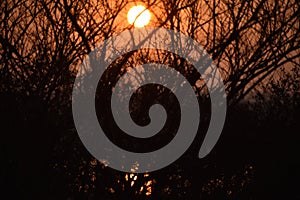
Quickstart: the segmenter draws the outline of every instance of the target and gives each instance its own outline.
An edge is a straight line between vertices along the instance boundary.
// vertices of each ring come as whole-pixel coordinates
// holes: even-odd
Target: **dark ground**
[[[279,119],[279,113],[267,114],[268,117],[262,117],[264,113],[255,112],[246,105],[238,105],[230,109],[227,114],[227,118],[223,132],[219,141],[212,152],[206,158],[199,160],[192,146],[185,155],[170,166],[158,171],[145,175],[140,173],[132,187],[131,182],[135,175],[130,176],[103,166],[92,157],[82,145],[77,135],[70,115],[50,112],[39,98],[22,98],[6,94],[0,97],[1,144],[1,165],[0,177],[1,199],[189,199],[300,199],[299,191],[300,187],[300,162],[299,107],[291,107],[285,120]]]

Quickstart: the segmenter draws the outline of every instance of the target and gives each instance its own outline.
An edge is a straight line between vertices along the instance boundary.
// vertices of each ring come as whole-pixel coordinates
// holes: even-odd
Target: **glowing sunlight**
[[[140,28],[146,26],[150,21],[151,16],[150,11],[143,6],[141,5],[137,5],[139,6],[135,6],[130,9],[127,15],[127,17],[129,24],[133,25],[138,28]]]

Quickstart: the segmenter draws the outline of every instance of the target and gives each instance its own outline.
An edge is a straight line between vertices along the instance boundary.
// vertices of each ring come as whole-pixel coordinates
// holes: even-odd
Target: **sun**
[[[138,28],[140,28],[146,26],[150,21],[151,16],[150,11],[143,6],[141,5],[136,5],[138,6],[133,6],[129,11],[127,15],[127,17],[129,24],[133,25]]]

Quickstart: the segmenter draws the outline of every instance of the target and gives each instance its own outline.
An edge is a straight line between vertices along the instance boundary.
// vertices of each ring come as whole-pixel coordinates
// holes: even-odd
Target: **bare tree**
[[[172,0],[163,2],[155,1],[144,2],[154,15],[153,25],[173,29],[184,33],[201,43],[208,51],[222,72],[229,100],[233,103],[238,102],[251,92],[254,88],[279,67],[284,66],[288,63],[299,64],[295,59],[299,56],[299,3],[295,1],[285,1],[281,0],[269,1],[223,1],[219,0],[209,1],[179,1]],[[5,83],[11,82],[10,87],[14,90],[21,87],[26,91],[39,93],[47,99],[55,98],[61,92],[70,91],[72,80],[67,81],[64,77],[76,73],[76,63],[105,39],[127,28],[123,21],[117,20],[121,15],[124,19],[124,9],[131,1],[120,1],[116,3],[95,1],[66,1],[60,2],[44,1],[29,1],[5,1],[1,6],[2,13],[1,22],[1,73],[7,77],[9,73],[13,78],[6,78]],[[56,96],[54,90],[58,90]]]
[[[47,104],[49,109],[60,111],[71,108],[71,96],[74,79],[79,65],[87,54],[94,50],[104,40],[122,31],[134,27],[126,23],[126,14],[129,7],[136,3],[130,0],[113,1],[87,0],[65,0],[61,1],[43,0],[2,0],[0,7],[0,94],[15,94],[20,100],[24,97],[33,96],[41,99]],[[256,0],[252,1],[244,0],[168,0],[164,1],[156,0],[142,1],[152,14],[151,26],[162,27],[181,32],[189,36],[201,44],[208,52],[216,64],[222,75],[230,105],[234,105],[258,90],[265,83],[269,81],[271,76],[281,68],[289,70],[290,66],[299,68],[300,46],[299,42],[300,38],[300,4],[298,0]],[[144,50],[126,54],[110,66],[112,71],[116,78],[125,73],[124,68],[145,62],[158,62],[166,63],[190,78],[192,85],[196,85],[200,75],[195,73],[189,63],[176,55],[162,51],[149,51]],[[299,70],[294,70],[293,73],[299,73]],[[272,84],[280,84],[273,80]]]

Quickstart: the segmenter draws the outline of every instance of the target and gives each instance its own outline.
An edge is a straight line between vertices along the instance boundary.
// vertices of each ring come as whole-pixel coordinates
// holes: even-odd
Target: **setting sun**
[[[139,6],[135,6],[130,9],[127,15],[127,17],[129,24],[133,24],[134,26],[139,28],[143,27],[149,23],[150,21],[151,16],[150,11],[143,6],[141,5],[137,5]]]

